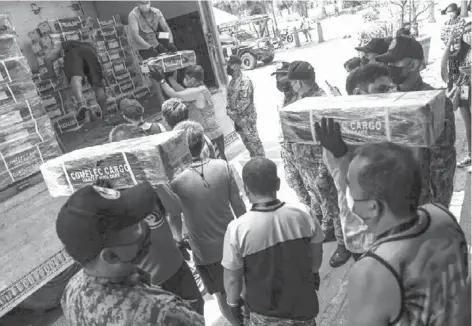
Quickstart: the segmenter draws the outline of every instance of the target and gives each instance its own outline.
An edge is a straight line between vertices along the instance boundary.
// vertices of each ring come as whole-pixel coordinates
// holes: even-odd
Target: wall
[[[60,18],[64,18],[78,15],[81,14],[73,9],[79,9],[76,4],[74,7],[75,1],[40,1],[36,2],[26,1],[2,1],[0,7],[0,11],[10,13],[12,21],[18,35],[20,46],[31,67],[35,67],[38,65],[34,55],[30,47],[30,41],[28,35],[29,32],[36,28],[39,23],[49,19]],[[40,8],[39,12],[34,13],[30,4],[35,4]]]
[[[123,15],[127,16],[132,9],[137,5],[137,1],[80,1],[85,14],[94,17],[95,14],[101,19],[106,20],[110,19],[114,15]],[[160,9],[167,20],[181,15],[187,14],[191,12],[198,11],[198,1],[152,1],[151,6]]]

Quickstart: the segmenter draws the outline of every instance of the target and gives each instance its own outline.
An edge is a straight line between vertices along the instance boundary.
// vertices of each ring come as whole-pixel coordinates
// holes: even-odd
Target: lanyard
[[[385,238],[389,236],[403,232],[411,228],[417,223],[419,219],[419,215],[417,213],[414,218],[409,221],[406,222],[394,227],[379,235],[376,240],[379,240]]]
[[[281,200],[276,199],[268,202],[262,203],[257,203],[252,205],[251,211],[270,211],[275,210],[279,208],[285,204],[286,203],[279,201]]]

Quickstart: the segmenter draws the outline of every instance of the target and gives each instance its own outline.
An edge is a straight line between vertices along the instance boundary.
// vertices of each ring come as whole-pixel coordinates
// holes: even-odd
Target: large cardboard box
[[[284,139],[289,142],[302,143],[316,143],[316,138],[314,124],[320,121],[322,117],[333,118],[341,124],[343,137],[347,143],[358,145],[369,142],[389,141],[400,144],[415,147],[430,147],[440,135],[443,130],[445,121],[445,114],[446,96],[443,90],[417,92],[377,94],[373,95],[330,97],[307,97],[287,106],[279,111]]]
[[[52,197],[68,196],[78,189],[94,183],[100,178],[111,182],[114,188],[121,189],[131,187],[138,183],[148,180],[151,184],[156,185],[168,182],[190,165],[192,160],[188,147],[186,133],[173,131],[156,135],[117,142],[76,150],[49,161],[41,166],[41,171],[46,184]]]

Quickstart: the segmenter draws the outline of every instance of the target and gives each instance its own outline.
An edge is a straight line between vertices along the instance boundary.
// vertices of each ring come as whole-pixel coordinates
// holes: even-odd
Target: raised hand
[[[341,132],[341,128],[339,123],[335,122],[333,118],[322,118],[321,123],[315,122],[315,128],[316,138],[324,148],[332,153],[334,157],[339,158],[346,154],[348,150],[347,146],[342,137]]]

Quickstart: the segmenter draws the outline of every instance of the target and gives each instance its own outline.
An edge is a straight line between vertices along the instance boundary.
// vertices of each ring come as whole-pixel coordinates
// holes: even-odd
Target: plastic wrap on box
[[[40,32],[38,28],[36,28],[28,33],[28,37],[32,40],[31,41],[36,43],[40,41],[41,36]]]
[[[7,84],[0,84],[0,106],[13,104],[21,102],[21,101],[35,97],[38,95],[35,84],[30,80],[28,81],[14,82]]]
[[[0,143],[2,143],[1,147],[4,143],[17,141],[30,136],[37,136],[37,139],[41,141],[47,139],[54,137],[54,133],[49,116],[44,114],[36,119],[27,121],[19,124],[11,125],[10,127],[4,128],[0,130]]]
[[[16,35],[10,34],[0,34],[0,60],[3,60],[22,56],[21,50],[17,41],[17,39]]]
[[[19,103],[7,106],[0,106],[0,129],[4,129],[14,125],[20,124],[35,119],[37,119],[46,114],[46,112],[43,106],[42,101],[39,97],[31,99],[19,102]]]
[[[141,86],[141,87],[136,88],[134,92],[134,97],[137,99],[145,98],[150,96],[152,93],[149,87],[145,86]]]
[[[98,24],[100,28],[111,27],[111,26],[122,25],[122,23],[119,15],[115,15],[109,20],[103,20],[97,19]]]
[[[45,96],[45,97],[52,94],[52,93],[56,91],[55,86],[55,85],[52,80],[43,80],[36,83],[37,88],[39,93],[42,97]]]
[[[32,76],[30,68],[25,57],[21,56],[22,57],[18,57],[0,61],[0,83],[10,83],[14,81],[19,81],[27,79],[31,79]]]
[[[157,57],[148,59],[143,62],[144,70],[143,68],[143,73],[147,72],[146,67],[154,67],[162,69],[165,72],[169,72],[184,68],[196,64],[196,59],[195,52],[190,50],[180,51],[174,54],[164,54]]]
[[[33,53],[37,54],[43,51],[43,49],[40,43],[38,42],[34,43],[31,43],[31,48],[33,52]]]
[[[62,110],[62,106],[56,105],[52,106],[50,106],[45,108],[47,114],[50,119],[54,119],[59,117],[63,115],[64,113]]]
[[[7,156],[3,155],[0,159],[0,189],[2,189],[14,182],[21,180],[34,174],[40,170],[40,166],[45,162],[56,157],[60,156],[62,152],[56,140],[53,138],[37,144],[33,146],[25,145],[27,146],[18,152]]]
[[[0,35],[5,34],[15,34],[15,30],[13,24],[12,24],[10,15],[7,13],[0,13]]]
[[[63,32],[72,32],[80,30],[83,26],[82,20],[80,16],[75,16],[77,17],[71,17],[59,19],[55,22],[56,30]]]
[[[120,88],[122,93],[134,92],[135,90],[135,85],[133,80],[131,79],[129,79],[119,84]]]
[[[155,185],[163,184],[168,182],[190,165],[192,159],[188,147],[186,134],[182,132],[173,131],[151,136],[117,142],[81,149],[65,154],[42,165],[41,170],[44,180],[52,197],[69,196],[75,191],[87,185],[95,183],[97,179],[105,179],[111,182],[115,189],[122,189],[131,187],[146,180]]]
[[[41,35],[52,33],[57,33],[61,32],[61,31],[55,21],[45,21],[38,24],[38,30],[40,31]]]
[[[79,123],[75,117],[75,112],[70,112],[72,113],[67,113],[64,115],[58,118],[52,120],[53,123],[57,128],[60,134],[71,131],[76,130],[81,127]]]
[[[443,90],[400,93],[392,93],[356,96],[328,97],[308,97],[287,106],[279,111],[284,140],[297,143],[314,143],[316,138],[314,132],[314,123],[320,121],[322,117],[332,117],[341,124],[343,137],[347,143],[356,145],[370,142],[389,141],[404,145],[416,147],[431,147],[444,129],[446,96]]]

